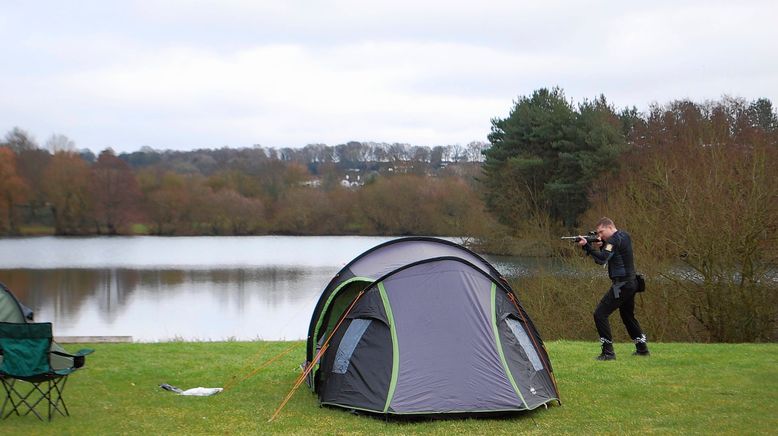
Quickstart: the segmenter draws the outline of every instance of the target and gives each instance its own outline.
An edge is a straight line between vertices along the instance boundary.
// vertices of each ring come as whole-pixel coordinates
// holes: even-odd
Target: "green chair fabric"
[[[26,415],[32,411],[39,419],[43,419],[36,409],[39,404],[47,405],[49,421],[53,412],[58,412],[64,416],[70,416],[62,396],[67,376],[83,365],[85,356],[92,353],[92,349],[84,349],[75,354],[70,354],[60,351],[51,351],[52,341],[52,323],[16,323],[0,322],[0,353],[3,357],[0,367],[0,381],[3,385],[6,395],[0,410],[0,416],[4,419],[13,414]],[[52,355],[71,358],[73,363],[71,367],[53,369],[51,363]],[[27,390],[22,392],[22,386],[32,386]],[[6,406],[10,403],[11,408],[6,414]],[[17,381],[25,382],[17,384]]]
[[[3,355],[3,361],[0,367],[0,374],[17,378],[24,377],[31,377],[51,371],[48,355],[52,339],[52,328],[51,323],[0,323],[0,349]]]

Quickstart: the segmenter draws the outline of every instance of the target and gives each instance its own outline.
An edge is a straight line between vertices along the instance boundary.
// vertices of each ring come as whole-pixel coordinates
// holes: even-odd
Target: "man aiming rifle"
[[[574,239],[582,248],[598,265],[608,265],[608,273],[611,280],[611,286],[604,294],[593,314],[596,327],[600,337],[601,353],[596,360],[615,360],[610,324],[608,318],[612,312],[618,309],[622,320],[629,334],[636,346],[636,350],[633,355],[646,356],[650,354],[647,345],[646,337],[634,315],[634,299],[637,288],[636,269],[635,271],[631,237],[627,232],[616,229],[614,222],[608,218],[601,218],[598,222],[594,232],[589,232],[588,236],[563,237],[563,239]]]

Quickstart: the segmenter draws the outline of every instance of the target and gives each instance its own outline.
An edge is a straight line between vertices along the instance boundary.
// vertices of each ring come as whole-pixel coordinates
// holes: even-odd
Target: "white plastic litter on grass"
[[[180,393],[180,395],[197,396],[208,396],[216,394],[222,391],[224,388],[212,388],[199,387],[195,388],[189,389]]]
[[[187,390],[183,390],[174,386],[167,384],[161,384],[160,386],[161,388],[169,391],[174,392],[180,395],[189,396],[211,396],[223,391],[223,388],[210,388],[200,387],[192,388]]]

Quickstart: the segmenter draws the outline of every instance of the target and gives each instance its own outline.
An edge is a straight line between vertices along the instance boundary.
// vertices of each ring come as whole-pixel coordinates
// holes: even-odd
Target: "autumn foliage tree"
[[[142,195],[142,208],[146,214],[152,234],[159,235],[193,234],[194,219],[198,205],[197,198],[208,192],[203,185],[203,177],[198,175],[182,174],[172,171],[152,168],[140,171],[137,177]]]
[[[57,235],[75,235],[88,233],[92,231],[93,217],[92,184],[90,168],[87,163],[76,154],[69,151],[58,151],[49,162],[42,175],[43,192],[51,209]]]
[[[484,211],[483,204],[478,195],[469,185],[454,177],[433,178],[416,175],[398,175],[390,177],[381,178],[365,186],[358,192],[357,211],[364,223],[368,234],[444,234],[455,236],[482,234],[483,229],[491,220]]]
[[[120,229],[131,221],[131,218],[138,215],[137,207],[140,193],[137,182],[133,173],[129,166],[115,155],[111,149],[107,149],[100,154],[92,169],[92,191],[94,202],[95,223],[98,233],[106,233],[110,235],[118,234]]]
[[[219,191],[208,190],[202,198],[202,206],[196,215],[200,217],[199,224],[207,226],[210,234],[219,235],[247,235],[257,233],[262,227],[264,220],[264,211],[262,202],[257,199],[246,197],[231,189],[224,189]]]
[[[29,190],[25,182],[20,176],[17,171],[16,160],[16,156],[10,148],[6,147],[0,147],[0,232],[7,234],[18,234],[17,217],[17,206],[22,204],[26,201]]]

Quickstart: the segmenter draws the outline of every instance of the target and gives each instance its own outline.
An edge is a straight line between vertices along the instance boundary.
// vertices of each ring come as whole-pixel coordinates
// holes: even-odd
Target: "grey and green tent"
[[[392,240],[367,251],[346,265],[327,285],[313,313],[307,341],[307,362],[316,362],[307,382],[322,404],[382,414],[406,415],[473,414],[530,410],[559,399],[549,359],[539,334],[505,279],[482,257],[455,243],[435,238],[414,237]]]
[[[13,293],[2,283],[0,283],[0,322],[11,322],[20,323],[33,320],[33,311],[19,301]]]

